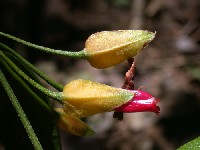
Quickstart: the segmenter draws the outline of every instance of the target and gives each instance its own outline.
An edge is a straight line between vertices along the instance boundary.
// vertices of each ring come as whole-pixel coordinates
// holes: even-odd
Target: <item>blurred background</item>
[[[94,136],[88,137],[78,137],[65,133],[61,133],[63,150],[103,150],[173,150],[192,139],[200,136],[200,120],[198,116],[200,115],[200,12],[200,0],[134,0],[28,0],[0,0],[1,31],[18,37],[36,44],[52,48],[73,51],[83,50],[85,41],[92,33],[105,30],[114,30],[141,29],[156,32],[156,37],[140,54],[135,57],[136,67],[136,74],[135,79],[136,89],[144,85],[143,89],[149,92],[156,97],[160,98],[160,102],[161,112],[159,116],[152,113],[145,113],[125,114],[123,120],[119,121],[112,118],[113,113],[106,113],[97,115],[90,117],[86,120],[97,132]],[[65,84],[70,81],[76,79],[88,79],[117,87],[122,87],[124,80],[124,75],[129,68],[127,61],[123,63],[111,68],[99,70],[91,67],[86,60],[65,58],[60,56],[54,56],[33,50],[15,42],[11,42],[13,48],[44,72],[60,83]]]

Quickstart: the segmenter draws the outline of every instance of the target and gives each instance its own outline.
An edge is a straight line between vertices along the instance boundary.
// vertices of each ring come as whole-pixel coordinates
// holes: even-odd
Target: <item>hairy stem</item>
[[[52,49],[47,47],[41,46],[34,44],[31,43],[23,40],[19,38],[17,38],[11,35],[1,32],[0,31],[0,36],[2,36],[18,42],[25,45],[41,51],[51,54],[65,56],[75,58],[86,58],[87,56],[84,50],[78,52],[74,52],[59,50]]]
[[[46,95],[56,100],[61,103],[62,103],[63,96],[61,92],[56,92],[50,91],[50,90],[45,88],[36,82],[28,76],[20,69],[5,55],[2,51],[0,51],[0,55],[4,61],[6,61],[15,72],[22,77],[33,86],[37,89],[39,90]]]
[[[1,43],[0,42],[0,47],[7,51],[17,58],[20,63],[21,63],[32,70],[33,71],[39,76],[43,79],[49,84],[56,89],[60,91],[64,90],[63,89],[63,85],[59,84],[53,80],[51,79],[42,72],[37,68],[26,60],[21,56],[14,51],[14,50],[7,46]]]
[[[33,129],[21,106],[16,97],[12,89],[6,79],[3,73],[0,68],[0,81],[6,92],[10,100],[16,111],[17,112],[20,119],[21,120],[24,127],[33,145],[35,150],[41,150],[43,149]]]
[[[20,75],[17,75],[5,61],[1,61],[0,63],[2,63],[2,64],[7,71],[11,74],[13,78],[19,82],[24,88],[25,89],[29,92],[32,97],[34,97],[34,98],[47,112],[51,113],[52,111],[52,110],[38,95],[24,82],[25,81],[18,76]]]

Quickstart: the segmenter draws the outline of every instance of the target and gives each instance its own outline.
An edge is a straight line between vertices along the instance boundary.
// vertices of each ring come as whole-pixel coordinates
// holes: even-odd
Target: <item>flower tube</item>
[[[159,114],[160,110],[158,106],[155,105],[160,101],[154,97],[150,94],[146,92],[139,90],[128,90],[119,88],[115,88],[110,86],[87,80],[83,80],[79,79],[81,80],[75,80],[65,85],[63,92],[64,97],[63,102],[64,102],[63,107],[64,110],[67,114],[78,117],[86,117],[91,116],[95,114],[112,111],[125,112],[123,113],[140,112],[149,112],[147,111],[153,112],[157,114]]]
[[[157,99],[150,94],[146,92],[139,90],[131,90],[133,91],[130,91],[134,93],[134,97],[131,100],[124,104],[112,110],[119,112],[129,113],[138,112],[153,112],[158,115],[160,113],[160,109],[159,106],[155,105],[161,100]]]

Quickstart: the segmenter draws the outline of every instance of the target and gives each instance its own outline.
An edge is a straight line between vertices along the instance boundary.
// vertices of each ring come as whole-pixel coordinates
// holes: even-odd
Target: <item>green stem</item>
[[[13,78],[14,76],[14,79],[18,81],[24,88],[25,89],[29,92],[32,97],[34,97],[34,98],[47,112],[52,113],[52,110],[40,97],[34,92],[33,91],[24,81],[24,80],[21,79],[10,67],[5,61],[1,61],[0,63],[2,63],[2,64],[5,68],[12,76]]]
[[[14,69],[16,73],[22,77],[27,81],[33,86],[37,89],[41,91],[41,92],[54,99],[61,103],[64,103],[62,102],[63,96],[61,92],[56,92],[50,91],[50,90],[45,88],[26,75],[26,74],[13,63],[2,51],[0,51],[0,55],[10,66],[10,67]]]
[[[77,52],[72,52],[60,50],[57,50],[46,47],[41,46],[34,44],[31,43],[15,37],[11,35],[1,32],[0,31],[0,36],[1,36],[11,39],[20,43],[28,46],[41,51],[52,54],[57,55],[66,56],[74,58],[85,58],[87,57],[85,52],[84,50]]]
[[[6,92],[8,96],[11,101],[11,102],[19,116],[21,121],[22,121],[22,123],[33,145],[35,150],[41,150],[43,149],[33,129],[21,106],[20,105],[20,104],[17,99],[12,89],[6,79],[2,71],[0,69],[0,81]]]
[[[64,90],[63,89],[63,85],[59,84],[53,80],[51,79],[42,72],[37,68],[26,60],[21,56],[14,51],[14,50],[7,46],[2,43],[0,43],[0,47],[1,47],[5,50],[9,52],[18,59],[18,61],[27,67],[28,67],[43,79],[52,86],[56,89],[60,91]]]

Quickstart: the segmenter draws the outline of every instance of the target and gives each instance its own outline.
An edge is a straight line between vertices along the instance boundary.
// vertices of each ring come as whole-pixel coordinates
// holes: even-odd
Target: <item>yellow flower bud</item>
[[[86,136],[93,135],[94,133],[94,131],[86,124],[78,118],[74,116],[71,116],[67,114],[63,111],[64,110],[60,108],[56,108],[55,110],[59,115],[59,117],[57,121],[57,126],[63,130],[67,132],[71,133],[75,135],[82,136]]]
[[[99,113],[111,111],[113,109],[119,106],[120,106],[133,98],[134,94],[130,91],[119,88],[115,88],[110,86],[87,80],[83,80],[79,79],[81,80],[75,80],[65,85],[63,92],[64,98],[65,96],[63,108],[65,112],[73,116],[80,117],[85,117],[93,115]]]
[[[96,68],[107,68],[113,66],[133,57],[139,53],[148,43],[154,39],[155,35],[155,33],[143,30],[119,30],[117,31],[106,31],[98,32],[90,36],[86,41],[85,46],[85,50],[84,48],[87,58],[87,59],[92,66]]]

